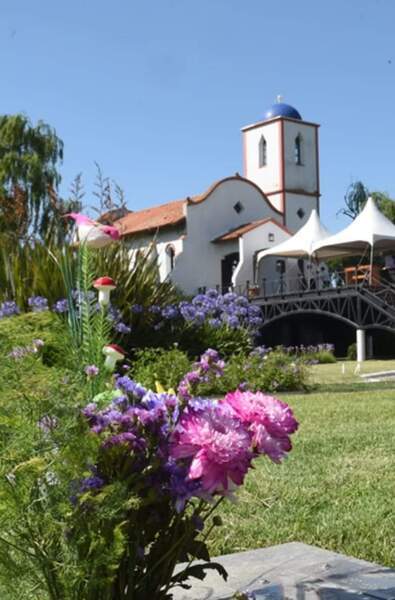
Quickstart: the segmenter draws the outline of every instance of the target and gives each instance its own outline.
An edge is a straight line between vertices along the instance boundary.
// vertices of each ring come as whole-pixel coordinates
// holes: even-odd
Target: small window
[[[301,208],[300,207],[297,211],[297,216],[302,220],[305,215],[305,211]]]
[[[268,240],[269,242],[273,242],[275,241],[275,237],[274,233],[270,232],[268,235]]]
[[[171,272],[174,268],[175,262],[175,251],[174,246],[170,244],[166,247],[167,265],[167,273]]]
[[[261,168],[267,165],[267,144],[265,139],[262,135],[259,142],[259,167]]]
[[[238,201],[233,207],[233,208],[237,214],[241,213],[244,209],[244,207],[240,201]]]
[[[302,165],[302,137],[299,133],[295,139],[294,146],[294,161],[296,165]]]

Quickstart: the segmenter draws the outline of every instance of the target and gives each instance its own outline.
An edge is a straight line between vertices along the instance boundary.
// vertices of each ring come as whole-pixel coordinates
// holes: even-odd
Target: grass
[[[309,384],[317,391],[340,392],[370,390],[374,391],[395,389],[395,380],[370,383],[365,382],[359,375],[364,374],[384,371],[395,370],[395,360],[371,360],[361,363],[359,373],[355,372],[358,365],[356,361],[341,361],[331,364],[319,364],[311,367],[310,372]]]
[[[226,525],[211,544],[212,553],[221,554],[294,541],[299,541],[393,567],[395,560],[395,515],[394,506],[395,484],[395,394],[393,390],[375,391],[375,383],[368,391],[335,393],[315,393],[308,395],[281,395],[294,409],[300,424],[300,429],[294,437],[294,449],[285,463],[279,466],[262,459],[257,467],[249,476],[236,504],[223,503],[222,514]],[[320,381],[331,378],[333,365],[325,365],[320,371]]]

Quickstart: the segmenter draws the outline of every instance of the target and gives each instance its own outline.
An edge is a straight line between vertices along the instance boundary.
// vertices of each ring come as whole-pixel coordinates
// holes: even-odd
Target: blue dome
[[[277,117],[281,117],[279,116],[295,119],[301,120],[302,118],[299,112],[293,107],[287,104],[279,102],[274,104],[266,111],[264,116],[264,120],[268,120]]]

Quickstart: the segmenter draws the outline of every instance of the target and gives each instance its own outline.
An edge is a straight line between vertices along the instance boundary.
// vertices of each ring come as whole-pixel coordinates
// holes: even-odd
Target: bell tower
[[[319,185],[319,169],[318,124],[303,120],[299,112],[293,107],[282,102],[282,98],[278,97],[276,103],[267,110],[263,120],[242,129],[243,143],[243,176],[252,181],[260,187],[274,207],[283,214],[283,222],[292,231],[298,230],[308,219],[313,208],[319,209],[320,190]]]

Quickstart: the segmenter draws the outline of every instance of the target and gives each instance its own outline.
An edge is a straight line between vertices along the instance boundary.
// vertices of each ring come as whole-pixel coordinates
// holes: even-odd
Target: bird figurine
[[[77,238],[75,241],[78,243],[85,243],[88,247],[95,248],[102,248],[120,239],[120,231],[115,227],[101,224],[80,213],[71,212],[64,215],[64,217],[68,217],[74,220],[76,227]]]

